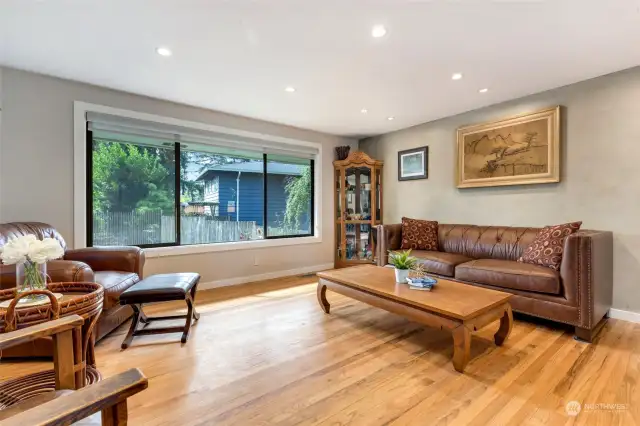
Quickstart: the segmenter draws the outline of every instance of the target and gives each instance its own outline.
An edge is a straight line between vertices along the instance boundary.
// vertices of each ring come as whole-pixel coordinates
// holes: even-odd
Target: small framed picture
[[[428,178],[428,146],[411,149],[398,152],[398,180],[400,181],[422,179]]]

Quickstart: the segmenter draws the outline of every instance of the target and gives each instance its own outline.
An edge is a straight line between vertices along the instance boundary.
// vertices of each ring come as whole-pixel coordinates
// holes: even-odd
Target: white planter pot
[[[409,274],[409,269],[403,270],[395,268],[395,274],[396,282],[399,283],[407,283],[407,279]]]

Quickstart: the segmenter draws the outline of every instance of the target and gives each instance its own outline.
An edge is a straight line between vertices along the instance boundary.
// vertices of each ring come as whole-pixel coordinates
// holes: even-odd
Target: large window
[[[87,135],[88,148],[87,163],[88,178],[87,193],[87,246],[132,245],[151,247],[216,243],[307,236],[314,235],[314,161],[308,158],[198,143],[172,141],[167,139],[89,128]]]
[[[89,244],[98,246],[121,245],[155,246],[176,244],[175,222],[176,210],[176,158],[173,144],[164,145],[162,142],[140,137],[125,137],[115,134],[103,133],[92,139],[89,167],[91,182],[88,186],[89,216]]]
[[[274,155],[267,155],[266,170],[265,192],[267,197],[264,206],[267,220],[266,233],[267,237],[288,237],[311,234],[313,226],[313,160],[299,159],[290,157]]]

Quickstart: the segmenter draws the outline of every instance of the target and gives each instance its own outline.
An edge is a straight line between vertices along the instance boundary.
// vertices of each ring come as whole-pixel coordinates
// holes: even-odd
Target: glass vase
[[[24,263],[16,265],[16,285],[18,294],[34,290],[47,290],[47,282],[46,263],[39,264],[29,261],[24,262]],[[47,295],[31,295],[20,300],[19,303],[23,303],[32,302],[47,298]]]

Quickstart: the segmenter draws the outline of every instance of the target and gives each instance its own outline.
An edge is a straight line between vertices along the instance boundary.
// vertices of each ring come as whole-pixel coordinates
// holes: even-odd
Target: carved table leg
[[[494,338],[495,344],[500,347],[504,342],[511,332],[513,324],[513,316],[511,307],[508,304],[503,315],[500,320],[500,325],[498,331],[495,333]]]
[[[465,325],[461,325],[453,330],[454,349],[453,354],[453,363],[455,370],[462,373],[468,362],[470,357],[470,352],[471,332]]]
[[[317,289],[317,296],[318,302],[325,313],[328,314],[330,313],[330,305],[326,298],[326,293],[327,287],[319,281]]]

